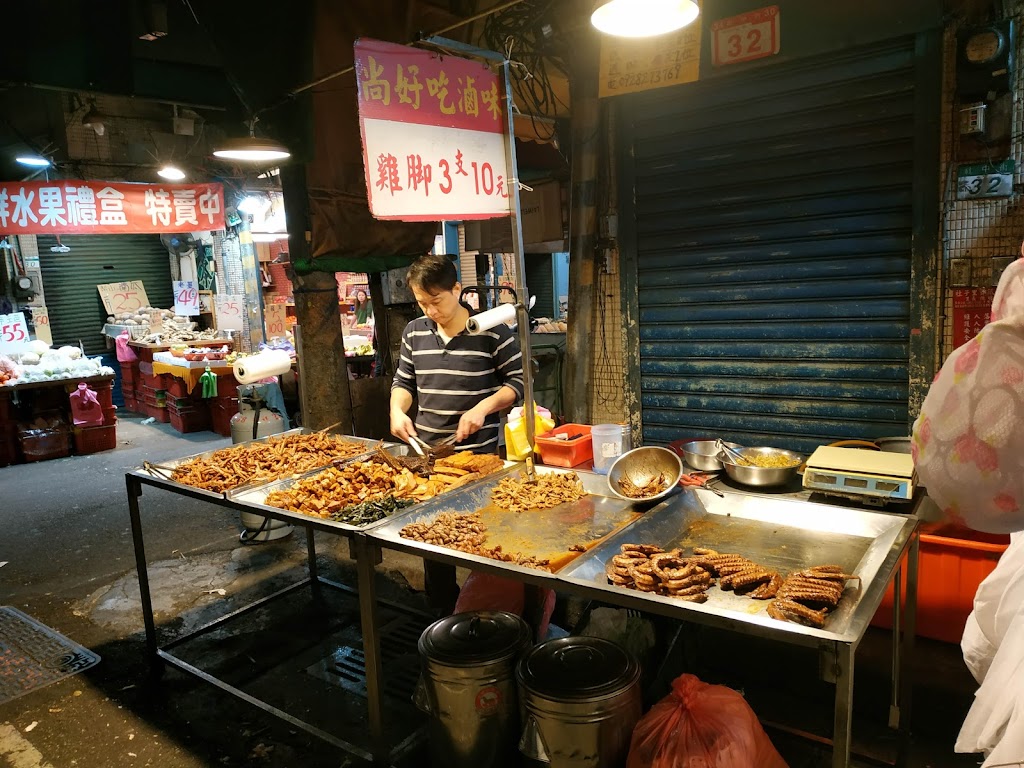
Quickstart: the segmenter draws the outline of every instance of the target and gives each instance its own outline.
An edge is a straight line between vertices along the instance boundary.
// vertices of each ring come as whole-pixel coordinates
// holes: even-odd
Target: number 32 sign
[[[780,12],[778,6],[771,6],[736,16],[718,20],[712,23],[713,65],[720,66],[742,63],[778,54],[780,50]]]

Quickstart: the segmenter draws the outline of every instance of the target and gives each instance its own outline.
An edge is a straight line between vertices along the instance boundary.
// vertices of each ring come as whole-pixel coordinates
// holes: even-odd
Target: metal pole
[[[524,399],[524,416],[529,449],[526,458],[527,477],[532,480],[535,476],[534,464],[535,420],[528,290],[525,281],[526,266],[521,221],[521,201],[514,133],[513,95],[510,62],[506,58],[503,62],[503,74],[505,83],[508,129],[505,135],[508,184],[512,200],[510,215],[513,246],[516,259],[517,324],[523,365]]]
[[[141,523],[139,501],[142,491],[140,482],[130,475],[126,475],[126,483],[130,518],[137,572],[140,588],[140,599],[144,621],[147,653],[154,671],[160,669],[160,660],[158,654],[158,645],[148,577],[148,569],[144,546],[144,540]]]
[[[902,634],[901,636],[902,565],[896,570],[893,582],[893,595],[892,652],[891,685],[891,697],[888,722],[889,729],[898,729],[900,725],[900,683],[902,670],[901,651]]]
[[[367,688],[368,721],[374,765],[385,766],[389,761],[389,752],[384,732],[383,699],[382,680],[383,674],[380,651],[375,575],[375,566],[380,550],[363,535],[356,535],[351,539],[356,555],[358,594]]]
[[[836,685],[833,736],[833,751],[832,768],[848,768],[850,755],[852,734],[852,711],[854,680],[854,662],[855,646],[847,643],[836,643],[835,669]]]

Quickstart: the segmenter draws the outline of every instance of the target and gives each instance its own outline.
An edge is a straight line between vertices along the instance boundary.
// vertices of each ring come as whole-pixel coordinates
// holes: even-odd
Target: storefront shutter
[[[45,293],[55,346],[81,343],[88,355],[100,355],[106,351],[106,343],[100,332],[107,316],[96,288],[100,284],[132,280],[142,280],[152,307],[172,308],[173,304],[169,255],[157,235],[83,235],[79,236],[61,236],[61,242],[72,250],[67,253],[54,253],[49,249],[57,244],[54,236],[38,236],[38,245]]]
[[[914,125],[914,40],[907,39],[739,73],[677,88],[652,91],[627,100],[620,112],[634,160],[625,181],[633,187],[644,441],[662,443],[687,437],[719,436],[748,445],[772,445],[805,451],[833,440],[907,434]]]
[[[526,282],[529,294],[536,297],[536,304],[530,313],[532,317],[538,318],[542,317],[549,318],[555,318],[555,303],[554,274],[552,254],[526,254]]]

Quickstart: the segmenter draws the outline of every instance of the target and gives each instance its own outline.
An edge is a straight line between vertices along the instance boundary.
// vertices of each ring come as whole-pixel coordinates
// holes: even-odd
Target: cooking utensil
[[[724,443],[720,438],[716,442],[716,446],[718,447],[720,452],[725,452],[727,456],[732,459],[740,465],[744,465],[746,461],[744,456],[728,444]]]
[[[725,451],[718,457],[729,477],[739,483],[750,486],[765,487],[783,485],[789,482],[793,478],[805,458],[800,455],[786,450],[768,447],[756,447],[752,448],[744,448],[740,455],[742,459],[749,460],[760,455],[783,455],[793,462],[791,466],[785,467],[773,467],[769,468],[733,463]]]
[[[409,435],[407,439],[408,443],[419,456],[425,458],[430,448],[431,447],[414,435]]]
[[[699,440],[683,443],[678,449],[687,465],[697,470],[704,471],[721,471],[723,466],[717,457],[720,452],[717,440]],[[724,445],[736,449],[743,448],[737,443],[724,443]]]
[[[660,500],[668,495],[680,481],[683,473],[683,467],[680,458],[672,451],[666,448],[651,446],[645,446],[627,452],[618,457],[609,469],[607,476],[608,486],[614,495],[632,502],[648,502]],[[626,478],[639,488],[654,482],[659,476],[663,476],[667,483],[665,489],[650,497],[634,498],[623,494],[619,484]]]
[[[875,443],[881,451],[908,454],[912,453],[912,438],[906,436],[900,437],[895,436],[891,437],[886,437],[878,438]]]

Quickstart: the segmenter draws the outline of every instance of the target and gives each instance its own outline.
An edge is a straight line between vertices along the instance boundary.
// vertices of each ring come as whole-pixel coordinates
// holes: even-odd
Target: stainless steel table
[[[728,492],[722,498],[703,490],[680,491],[624,527],[609,528],[598,545],[555,572],[537,570],[402,538],[400,528],[415,520],[431,520],[443,511],[472,512],[485,505],[496,478],[418,507],[416,512],[396,517],[357,536],[360,558],[360,591],[372,584],[372,564],[381,548],[395,549],[616,605],[813,649],[819,655],[823,679],[836,684],[833,738],[833,768],[848,767],[851,743],[853,680],[855,653],[890,583],[899,597],[906,562],[906,605],[897,598],[894,608],[892,698],[888,724],[908,735],[912,680],[903,667],[912,653],[915,632],[919,520],[915,515],[894,514],[762,495]],[[862,577],[861,589],[847,593],[822,630],[768,618],[765,604],[715,588],[706,604],[693,604],[608,584],[604,566],[624,542],[656,544],[665,548],[702,546],[742,553],[750,559],[784,573],[814,564],[837,563]],[[566,509],[524,512],[524,519],[540,520],[567,515]],[[602,476],[581,473],[586,487],[608,493]],[[364,644],[376,646],[379,642],[375,622],[364,626]],[[591,505],[593,522],[598,523],[600,504]],[[601,526],[594,525],[594,534],[602,534]]]

